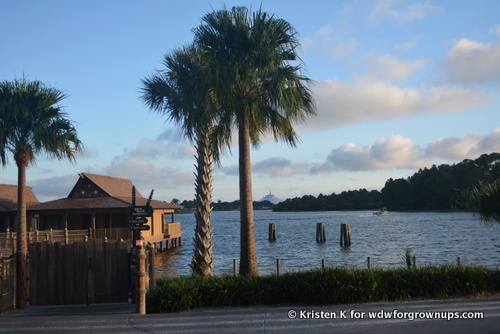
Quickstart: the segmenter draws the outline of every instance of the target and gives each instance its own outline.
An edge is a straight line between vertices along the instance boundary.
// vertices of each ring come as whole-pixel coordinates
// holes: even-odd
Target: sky
[[[212,0],[114,0],[59,1],[53,0],[0,0],[0,81],[20,79],[38,80],[68,95],[62,103],[64,111],[74,123],[85,148],[77,157],[76,163],[49,159],[41,154],[27,170],[27,181],[41,202],[66,197],[82,172],[129,178],[146,198],[153,188],[156,200],[190,200],[194,198],[195,149],[174,124],[167,122],[165,116],[151,112],[140,99],[141,80],[163,68],[162,60],[165,55],[193,41],[192,29],[200,25],[205,14],[224,7],[245,6],[255,10],[259,8],[291,23],[299,35],[304,72],[313,81],[310,87],[317,106],[317,116],[295,126],[301,139],[295,148],[267,139],[251,152],[254,201],[271,193],[281,199],[367,188],[381,190],[388,179],[405,178],[422,169],[476,158],[485,153],[500,152],[500,1],[490,0],[467,1],[459,0],[426,1],[382,0],[349,1],[309,0],[216,1]],[[232,201],[238,199],[238,148],[235,144],[222,158],[221,166],[214,170],[214,201]],[[17,167],[10,156],[8,164],[0,170],[0,184],[17,184]]]

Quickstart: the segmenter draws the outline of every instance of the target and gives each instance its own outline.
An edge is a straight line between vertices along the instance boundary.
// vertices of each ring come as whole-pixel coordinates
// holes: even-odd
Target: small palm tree
[[[479,215],[479,217],[484,223],[489,224],[500,223],[500,180],[496,180],[491,183],[487,183],[479,181],[476,186],[465,192],[465,201],[464,199],[465,206],[472,210],[474,213]],[[496,248],[500,248],[500,245],[495,245]]]
[[[471,188],[466,194],[466,203],[474,212],[478,214],[481,220],[486,223],[500,223],[500,180],[496,180],[491,183],[486,183],[479,181],[477,185]]]
[[[203,59],[209,69],[208,80],[212,102],[218,107],[218,124],[228,132],[234,125],[238,130],[239,165],[240,226],[240,274],[249,275],[258,275],[258,268],[255,244],[250,154],[250,142],[256,147],[261,141],[262,133],[271,132],[276,140],[281,139],[295,147],[298,138],[292,124],[315,114],[315,106],[310,90],[304,85],[310,80],[301,74],[301,61],[297,53],[299,46],[296,30],[286,21],[269,15],[261,10],[251,13],[244,7],[234,7],[230,10],[224,9],[204,15],[201,26],[193,30],[195,35],[195,45],[200,49]]]
[[[27,225],[25,192],[26,180],[26,169],[29,164],[34,162],[37,154],[44,152],[50,157],[59,159],[67,158],[73,162],[75,158],[75,154],[82,149],[82,144],[77,135],[75,128],[62,111],[62,107],[58,105],[66,96],[60,91],[54,88],[47,87],[39,81],[29,81],[24,78],[13,82],[5,81],[0,83],[0,161],[4,167],[7,162],[7,153],[11,153],[18,168],[18,204],[16,229],[17,233],[17,275],[17,307],[25,308],[27,301]]]
[[[213,121],[210,100],[208,96],[208,89],[204,84],[206,69],[202,66],[199,53],[192,45],[175,51],[163,57],[166,70],[162,71],[143,80],[142,98],[149,108],[159,113],[167,115],[169,119],[180,125],[187,139],[195,143],[196,153],[195,194],[196,198],[195,213],[196,223],[194,256],[190,265],[194,274],[213,276],[212,243],[212,229],[211,225],[213,169],[212,165],[214,158],[218,161],[219,154],[217,148],[212,145]]]

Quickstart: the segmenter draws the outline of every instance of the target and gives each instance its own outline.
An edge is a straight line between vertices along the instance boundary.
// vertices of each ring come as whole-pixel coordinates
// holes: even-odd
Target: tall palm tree
[[[206,69],[202,66],[199,53],[192,45],[174,51],[164,57],[163,65],[167,68],[143,80],[142,98],[150,109],[166,116],[175,123],[180,125],[186,138],[195,143],[196,153],[195,193],[196,200],[195,211],[196,224],[195,231],[195,245],[193,259],[190,265],[194,274],[213,276],[212,243],[213,231],[211,225],[213,168],[212,164],[214,159],[218,160],[219,155],[217,147],[213,147],[211,138],[213,131],[210,100],[208,94],[208,89],[203,85]]]
[[[256,147],[261,141],[262,133],[271,132],[276,140],[282,139],[292,146],[296,145],[298,138],[292,124],[298,121],[304,121],[307,117],[315,114],[315,105],[310,91],[306,85],[310,79],[301,74],[301,61],[297,53],[299,46],[296,30],[286,21],[267,14],[260,9],[252,14],[246,7],[234,7],[230,10],[224,9],[207,14],[203,17],[201,25],[193,30],[197,47],[202,51],[203,61],[208,63],[209,73],[210,96],[214,104],[220,108],[219,124],[231,128],[234,124],[238,130],[239,164],[240,228],[240,274],[249,275],[258,275],[258,268],[255,244],[250,154],[250,143]]]
[[[24,78],[13,82],[5,81],[0,83],[0,161],[4,167],[7,162],[7,152],[12,153],[18,169],[18,204],[16,230],[17,234],[17,307],[25,308],[27,301],[27,225],[25,192],[26,180],[26,168],[30,163],[34,163],[36,155],[40,153],[45,153],[49,156],[60,160],[64,158],[74,161],[76,153],[82,149],[82,145],[77,135],[75,127],[62,111],[62,107],[58,105],[66,96],[61,91],[46,86],[38,81],[29,81]]]

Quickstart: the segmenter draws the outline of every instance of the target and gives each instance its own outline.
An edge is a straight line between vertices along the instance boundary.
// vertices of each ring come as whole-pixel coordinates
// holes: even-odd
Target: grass
[[[148,294],[147,313],[179,312],[201,307],[212,307],[281,304],[302,304],[327,305],[366,302],[411,300],[417,298],[449,298],[461,296],[478,296],[494,292],[500,292],[500,270],[471,266],[458,266],[445,265],[437,267],[377,269],[330,268],[258,277],[251,276],[228,275],[213,277],[196,276],[158,279],[156,288]]]

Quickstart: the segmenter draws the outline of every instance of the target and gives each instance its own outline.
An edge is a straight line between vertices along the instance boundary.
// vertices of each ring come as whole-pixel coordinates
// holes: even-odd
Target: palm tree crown
[[[74,162],[75,155],[82,147],[81,141],[78,139],[75,128],[62,111],[62,107],[58,105],[66,96],[59,90],[47,87],[38,81],[28,81],[24,79],[11,82],[7,81],[0,83],[0,157],[2,165],[6,165],[8,152],[12,153],[16,162],[28,164],[34,162],[37,154],[44,152],[50,157],[59,159],[66,158]]]

